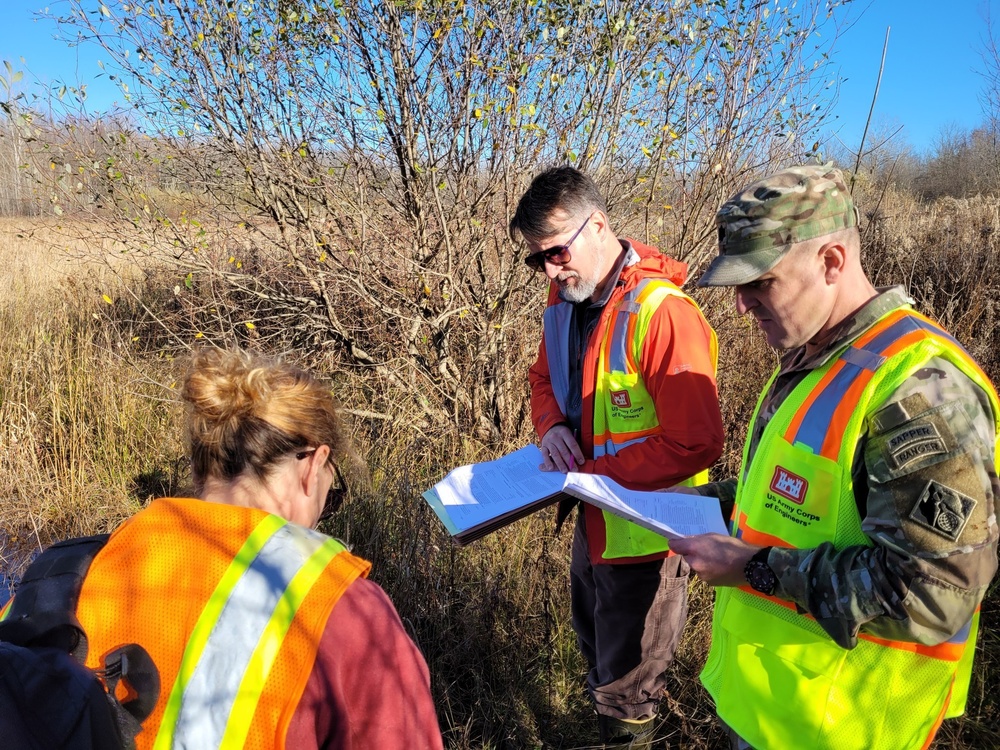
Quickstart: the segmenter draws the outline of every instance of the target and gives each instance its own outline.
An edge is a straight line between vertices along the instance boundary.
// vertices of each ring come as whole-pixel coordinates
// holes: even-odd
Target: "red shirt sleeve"
[[[287,733],[287,747],[308,749],[365,750],[372,748],[406,748],[414,750],[442,750],[443,743],[430,691],[428,668],[422,655],[407,633],[391,601],[379,586],[365,579],[358,579],[352,583],[333,609],[320,643],[317,660]]]
[[[614,455],[587,462],[582,470],[608,476],[626,486],[638,489],[658,489],[673,485],[712,465],[723,452],[724,433],[717,391],[714,333],[696,305],[683,298],[670,296],[664,299],[652,317],[644,342],[639,365],[644,383],[654,402],[661,432]]]

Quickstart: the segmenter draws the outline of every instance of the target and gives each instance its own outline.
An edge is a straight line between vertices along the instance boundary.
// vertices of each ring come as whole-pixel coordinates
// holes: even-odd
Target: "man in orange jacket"
[[[723,432],[715,381],[716,337],[695,303],[680,290],[687,266],[633,240],[617,238],[610,226],[605,201],[591,178],[571,167],[557,167],[537,175],[521,199],[510,225],[511,235],[521,235],[528,249],[527,265],[547,275],[551,285],[538,359],[530,369],[532,417],[547,470],[597,472],[633,489],[651,490],[684,482],[704,472],[721,455]],[[665,686],[665,671],[679,642],[687,611],[687,564],[667,550],[665,539],[585,504],[577,522],[572,549],[571,588],[573,626],[590,669],[586,683],[597,708],[601,742],[647,748],[655,730],[655,714]],[[560,506],[560,523],[571,508]]]

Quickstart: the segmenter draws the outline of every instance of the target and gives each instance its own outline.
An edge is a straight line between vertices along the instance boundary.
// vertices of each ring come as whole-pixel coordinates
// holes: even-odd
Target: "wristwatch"
[[[744,568],[744,574],[747,581],[754,590],[772,596],[777,584],[777,578],[767,562],[768,556],[773,547],[764,547],[752,556]]]

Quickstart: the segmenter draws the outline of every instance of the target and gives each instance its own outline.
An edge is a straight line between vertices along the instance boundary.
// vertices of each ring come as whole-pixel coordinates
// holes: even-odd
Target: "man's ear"
[[[824,244],[817,253],[823,262],[825,279],[828,284],[834,284],[845,271],[848,258],[848,252],[846,246],[840,242],[835,241]]]
[[[593,229],[596,234],[603,239],[605,231],[608,229],[609,223],[608,216],[602,211],[598,210],[593,212],[590,222],[594,225]]]

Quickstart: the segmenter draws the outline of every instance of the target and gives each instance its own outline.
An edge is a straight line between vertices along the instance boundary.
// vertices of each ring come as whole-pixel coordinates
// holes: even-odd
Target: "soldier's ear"
[[[848,260],[848,250],[842,242],[834,241],[825,244],[819,249],[818,253],[823,262],[825,279],[828,284],[834,284],[844,272],[846,268]]]

